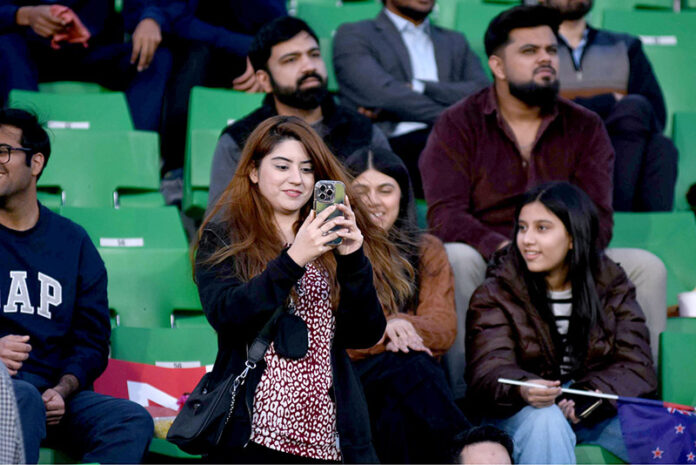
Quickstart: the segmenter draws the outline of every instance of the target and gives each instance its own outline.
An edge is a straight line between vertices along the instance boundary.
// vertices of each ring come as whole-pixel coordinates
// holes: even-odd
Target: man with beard
[[[469,97],[445,111],[434,126],[420,160],[430,228],[445,244],[455,276],[455,298],[458,316],[458,339],[447,355],[448,370],[456,385],[455,396],[463,394],[464,348],[464,330],[469,300],[473,292],[484,280],[487,260],[498,250],[510,244],[515,209],[522,193],[541,183],[551,181],[567,181],[583,189],[594,201],[599,211],[601,248],[607,247],[612,235],[612,188],[614,153],[604,125],[596,114],[557,95],[559,87],[557,77],[558,61],[556,32],[561,20],[558,11],[542,6],[518,6],[505,11],[492,20],[485,35],[485,46],[494,80],[494,85]],[[613,260],[621,263],[638,289],[638,300],[646,315],[655,354],[657,349],[657,337],[666,324],[666,271],[661,261],[650,253],[635,249],[611,249],[608,253]]]
[[[337,31],[333,43],[334,64],[342,101],[372,118],[387,135],[394,151],[405,161],[413,182],[416,197],[423,197],[418,160],[432,126],[438,116],[449,106],[489,84],[480,62],[464,36],[458,32],[444,29],[431,24],[428,17],[434,6],[435,0],[383,0],[384,8],[375,19],[342,25]]]
[[[587,24],[585,16],[592,8],[593,0],[542,0],[544,4],[560,11],[563,20],[559,28],[559,77],[562,95],[598,113],[604,121],[615,151],[613,208],[618,211],[670,211],[673,205],[678,153],[673,143],[662,134],[666,119],[665,103],[659,85],[643,49],[639,38],[627,34],[595,29]]]
[[[246,139],[259,123],[274,115],[288,115],[300,117],[315,129],[330,149],[340,160],[344,160],[356,151],[369,145],[390,149],[385,136],[368,118],[335,103],[327,88],[327,71],[320,52],[317,36],[303,20],[291,17],[281,17],[264,25],[253,39],[249,52],[249,59],[255,71],[257,80],[264,92],[268,94],[261,107],[245,117],[229,126],[223,131],[215,151],[212,165],[208,207],[210,212],[234,174]]]

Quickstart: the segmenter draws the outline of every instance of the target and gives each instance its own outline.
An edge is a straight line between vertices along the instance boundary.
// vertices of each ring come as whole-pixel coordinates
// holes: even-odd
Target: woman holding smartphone
[[[345,462],[352,463],[377,461],[370,440],[368,417],[360,386],[344,349],[370,347],[383,335],[385,322],[377,295],[391,290],[373,285],[373,272],[390,277],[394,251],[384,235],[371,226],[360,204],[352,204],[353,192],[343,169],[311,127],[298,118],[278,116],[262,122],[250,136],[235,174],[213,211],[200,228],[196,257],[196,278],[204,312],[218,334],[219,350],[211,382],[212,387],[230,374],[242,372],[248,347],[279,305],[285,305],[273,342],[247,381],[245,397],[235,405],[233,426],[226,429],[219,447],[210,453],[209,459],[216,462],[268,463]],[[312,209],[313,190],[316,180],[336,180],[346,183],[345,204],[326,208],[318,216]],[[326,220],[336,208],[343,216]],[[304,342],[307,353],[296,354]],[[341,237],[340,245],[327,244]]]
[[[454,403],[444,373],[437,359],[449,349],[456,335],[456,317],[453,276],[443,244],[434,236],[422,233],[417,226],[414,199],[407,169],[399,157],[391,152],[376,148],[358,152],[344,162],[355,177],[353,188],[367,208],[374,226],[386,232],[404,260],[399,272],[412,284],[408,295],[394,298],[394,304],[382,302],[387,325],[380,341],[370,349],[349,351],[363,384],[369,408],[375,447],[382,463],[444,463],[449,461],[453,438],[471,425]]]
[[[644,315],[635,299],[635,288],[619,265],[610,260],[597,247],[598,222],[596,208],[587,195],[576,187],[564,182],[542,185],[528,192],[517,209],[513,244],[495,254],[484,282],[473,295],[467,317],[466,339],[468,400],[484,416],[513,436],[516,463],[575,463],[575,442],[601,445],[622,459],[628,461],[615,405],[609,401],[583,396],[570,397],[561,393],[561,385],[583,390],[596,390],[626,396],[640,397],[653,394],[657,385]],[[500,377],[528,381],[545,387],[519,387],[498,383]]]

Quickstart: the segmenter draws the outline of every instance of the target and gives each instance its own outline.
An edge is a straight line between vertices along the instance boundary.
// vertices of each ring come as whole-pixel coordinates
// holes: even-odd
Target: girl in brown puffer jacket
[[[598,220],[595,206],[586,194],[576,187],[564,182],[546,184],[527,192],[517,211],[513,244],[495,254],[486,281],[473,295],[467,317],[466,339],[468,398],[478,411],[514,437],[516,463],[575,463],[575,441],[600,445],[628,461],[615,406],[605,400],[595,404],[595,398],[581,397],[572,398],[561,394],[560,385],[571,385],[576,389],[598,390],[625,396],[647,396],[655,391],[657,382],[650,353],[648,332],[643,314],[635,299],[635,290],[622,269],[597,249]],[[500,377],[535,382],[548,388],[518,387],[497,383]]]

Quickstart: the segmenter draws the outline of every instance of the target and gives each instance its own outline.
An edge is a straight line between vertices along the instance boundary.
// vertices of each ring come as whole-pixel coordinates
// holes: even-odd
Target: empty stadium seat
[[[696,286],[696,274],[695,270],[696,258],[696,250],[693,245],[696,241],[696,223],[693,212],[657,212],[655,213],[615,213],[613,236],[610,247],[629,247],[645,249],[653,253],[662,259],[667,269],[667,305],[673,305],[677,303],[677,293],[693,290]]]
[[[105,263],[108,275],[108,293],[110,309],[115,316],[117,325],[143,327],[171,327],[173,312],[178,309],[201,313],[201,307],[196,287],[193,282],[187,240],[176,207],[126,209],[96,208],[66,208],[61,209],[61,214],[81,225],[85,228]]]
[[[132,130],[134,129],[124,92],[84,93],[67,93],[35,92],[14,89],[10,93],[8,105],[12,107],[21,108],[33,111],[38,115],[40,120],[45,120],[49,129]]]
[[[182,205],[185,212],[195,218],[201,218],[207,206],[211,164],[217,141],[223,129],[236,120],[245,116],[260,106],[265,94],[257,93],[251,94],[228,90],[194,87],[191,92],[188,122],[188,128]]]
[[[111,345],[111,357],[117,359],[140,363],[155,364],[166,362],[198,362],[202,365],[211,365],[215,360],[217,353],[217,339],[215,333],[211,327],[174,329],[170,328],[137,328],[120,326],[112,330]],[[170,457],[188,459],[197,457],[181,451],[178,447],[164,439],[153,438],[149,452]]]
[[[302,2],[297,5],[296,16],[304,20],[315,32],[318,37],[332,37],[340,24],[375,18],[383,6],[380,2],[365,1],[367,2],[353,2],[333,5],[316,2]]]
[[[159,191],[159,141],[156,133],[143,131],[78,131],[63,129],[49,132],[52,136],[52,153],[48,163],[38,183],[39,198],[49,209],[61,206],[116,207],[159,206],[164,205],[164,200]]]
[[[686,199],[686,194],[690,186],[696,183],[696,113],[678,113],[674,115],[673,134],[673,140],[679,151],[678,176],[675,191],[675,195],[674,210],[689,210],[689,205]]]
[[[693,356],[696,352],[696,332],[675,332],[667,330],[660,334],[660,377],[662,400],[670,402],[688,405],[696,405],[696,373],[693,369]]]

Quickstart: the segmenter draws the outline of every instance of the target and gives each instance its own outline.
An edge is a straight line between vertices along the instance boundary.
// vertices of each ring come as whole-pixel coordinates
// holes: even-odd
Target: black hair
[[[574,370],[578,369],[584,360],[587,350],[589,332],[598,322],[601,317],[601,308],[594,276],[598,273],[600,252],[598,244],[599,223],[597,209],[593,201],[579,188],[566,182],[553,182],[543,184],[527,192],[518,206],[515,215],[515,223],[513,235],[513,258],[518,275],[523,275],[532,306],[538,310],[550,328],[556,344],[560,348],[560,336],[556,328],[551,307],[548,300],[548,289],[544,273],[536,273],[530,272],[517,245],[516,239],[519,228],[519,216],[522,208],[529,203],[539,202],[560,220],[571,237],[573,248],[567,252],[568,279],[572,290],[572,310],[568,332],[568,340],[571,350],[571,362]]]
[[[32,156],[37,153],[42,153],[44,157],[44,165],[39,177],[47,165],[51,153],[50,140],[48,134],[34,113],[23,109],[9,108],[0,108],[0,126],[13,126],[18,128],[22,131],[20,142],[22,147],[32,150],[26,154],[26,165],[30,167]]]
[[[296,17],[284,16],[275,19],[267,23],[259,29],[253,39],[249,49],[248,56],[255,71],[262,70],[267,71],[267,63],[272,51],[272,47],[280,43],[287,41],[291,39],[301,32],[306,32],[319,43],[319,39],[313,30],[302,20]]]
[[[411,265],[416,273],[415,282],[418,283],[419,263],[420,253],[419,249],[422,232],[418,226],[416,213],[415,198],[408,170],[401,158],[391,151],[386,149],[374,147],[366,147],[359,150],[348,158],[344,163],[349,172],[356,177],[371,168],[395,179],[401,191],[398,215],[392,228],[387,232],[391,242],[395,244],[402,255]],[[416,291],[406,306],[406,310],[417,304],[418,285]]]
[[[474,444],[485,442],[491,442],[500,444],[506,449],[510,457],[511,463],[514,463],[513,456],[514,447],[512,438],[504,431],[492,425],[482,425],[470,428],[459,433],[453,438],[451,453],[452,463],[456,464],[460,463],[460,457],[461,453],[465,447]]]
[[[504,11],[491,20],[484,36],[485,51],[488,57],[496,53],[499,48],[506,45],[509,41],[509,35],[512,30],[522,28],[529,28],[541,26],[549,26],[556,35],[561,21],[561,15],[559,11],[553,8],[540,5],[519,5]]]

